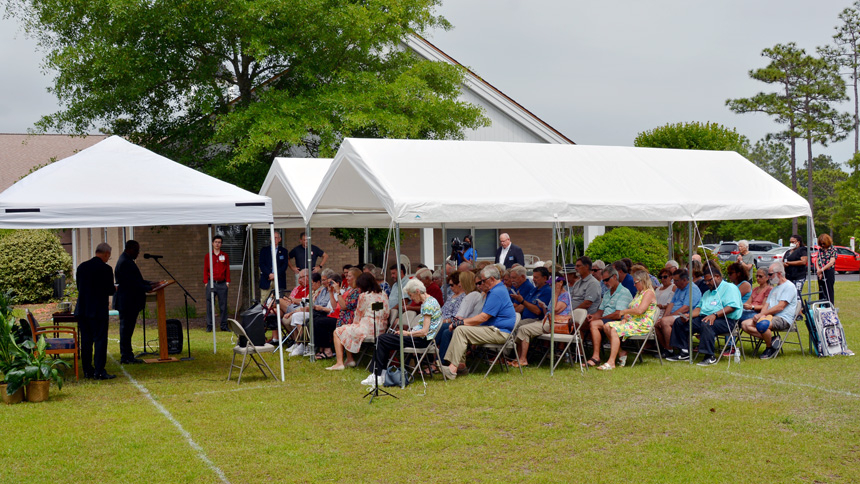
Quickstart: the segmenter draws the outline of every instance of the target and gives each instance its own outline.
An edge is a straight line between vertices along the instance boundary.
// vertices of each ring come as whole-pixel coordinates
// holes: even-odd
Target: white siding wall
[[[546,143],[547,141],[536,135],[533,131],[525,129],[523,125],[512,118],[490,103],[478,96],[468,87],[464,85],[461,89],[462,94],[459,99],[485,109],[485,115],[491,120],[491,126],[474,130],[470,129],[465,131],[465,139],[471,141],[527,142],[536,143]]]

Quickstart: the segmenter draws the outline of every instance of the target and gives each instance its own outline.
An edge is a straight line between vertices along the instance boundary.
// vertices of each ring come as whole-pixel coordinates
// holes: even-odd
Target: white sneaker
[[[286,348],[286,351],[291,352],[294,350],[297,345],[297,343],[293,343],[290,347]]]
[[[305,349],[303,353],[303,356],[308,357],[313,355],[314,353],[310,346],[308,344]]]
[[[305,349],[305,345],[303,344],[298,344],[290,353],[290,357],[303,355]]]
[[[366,378],[359,383],[362,385],[373,385],[374,374],[372,373],[370,374],[369,374],[367,378]]]

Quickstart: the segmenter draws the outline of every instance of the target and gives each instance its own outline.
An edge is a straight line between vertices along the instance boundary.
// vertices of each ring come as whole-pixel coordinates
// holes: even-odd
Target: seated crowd
[[[591,356],[583,364],[604,371],[627,365],[627,352],[621,343],[631,337],[649,335],[653,330],[660,356],[668,361],[690,361],[689,332],[698,336],[698,353],[703,356],[700,367],[717,363],[717,336],[724,336],[728,342],[726,355],[736,351],[731,335],[736,325],[765,344],[761,359],[775,358],[781,344],[774,332],[789,330],[799,301],[795,284],[786,278],[784,265],[778,261],[756,272],[754,288],[746,265],[737,262],[728,266],[725,279],[718,263],[693,258],[691,282],[687,269],[670,259],[655,277],[643,266],[624,258],[609,264],[583,256],[563,267],[535,267],[530,278],[524,266],[515,262],[509,267],[487,261],[449,260],[435,273],[422,265],[410,278],[403,264],[389,267],[387,283],[382,269],[368,264],[358,267],[346,266],[340,275],[329,269],[309,275],[303,270],[299,275],[299,285],[280,300],[283,327],[297,341],[289,349],[291,356],[312,355],[301,337],[313,311],[313,329],[317,359],[336,358],[328,370],[340,370],[356,366],[356,356],[364,343],[376,340],[374,372],[361,383],[381,382],[392,353],[400,347],[401,335],[397,322],[389,328],[389,312],[401,307],[416,314],[402,332],[404,346],[421,350],[435,341],[443,365],[431,367],[453,380],[467,371],[466,360],[472,345],[505,344],[512,337],[516,350],[507,355],[510,366],[526,367],[537,337],[550,333],[579,334],[591,348]],[[539,341],[546,351],[549,342]],[[604,349],[609,358],[600,359]]]

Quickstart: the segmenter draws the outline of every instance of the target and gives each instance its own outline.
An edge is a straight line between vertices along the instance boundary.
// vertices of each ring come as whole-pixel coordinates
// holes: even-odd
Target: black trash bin
[[[66,277],[63,271],[61,269],[55,277],[53,283],[53,299],[62,299],[65,297],[66,281]]]

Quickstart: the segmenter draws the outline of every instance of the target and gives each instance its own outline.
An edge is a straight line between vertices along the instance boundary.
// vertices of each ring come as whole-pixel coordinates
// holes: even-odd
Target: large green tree
[[[838,32],[832,36],[834,45],[819,48],[819,53],[825,58],[832,60],[845,69],[844,73],[851,81],[853,92],[854,109],[853,120],[854,142],[854,153],[860,152],[860,97],[858,97],[858,84],[860,84],[860,1],[855,1],[852,7],[845,8],[838,17],[842,23],[833,28]]]
[[[761,92],[749,98],[731,99],[726,101],[727,106],[736,113],[762,112],[772,116],[777,123],[786,125],[786,130],[773,134],[773,138],[784,140],[789,143],[792,189],[798,192],[796,153],[796,139],[801,138],[807,140],[807,163],[811,164],[813,158],[812,147],[817,143],[824,145],[844,138],[850,128],[851,121],[848,115],[837,111],[832,105],[846,99],[844,80],[839,76],[837,63],[808,55],[804,49],[798,48],[793,42],[764,49],[762,55],[771,61],[766,67],[750,71],[749,75],[754,79],[778,86],[777,92]],[[809,206],[814,208],[813,191],[808,194]],[[792,232],[797,233],[797,219],[792,222]],[[812,185],[812,172],[808,173],[807,184]]]
[[[40,119],[37,129],[82,132],[98,129],[123,136],[184,163],[256,191],[274,157],[332,155],[344,137],[461,138],[464,129],[487,124],[480,108],[457,100],[464,70],[452,65],[422,60],[400,46],[409,34],[451,26],[434,12],[441,0],[157,0],[137,2],[118,0],[6,0],[9,11],[18,17],[47,53],[43,67],[56,75],[51,90],[60,101],[61,110]]]

